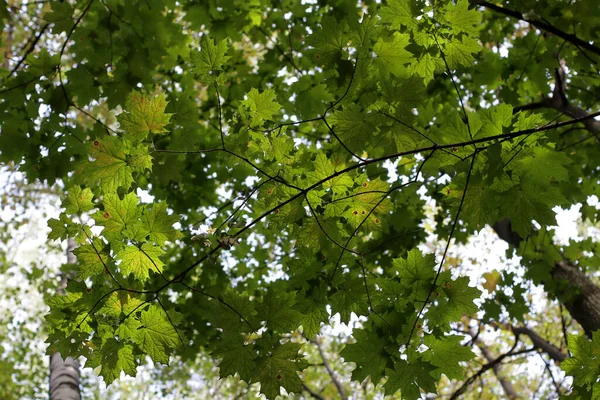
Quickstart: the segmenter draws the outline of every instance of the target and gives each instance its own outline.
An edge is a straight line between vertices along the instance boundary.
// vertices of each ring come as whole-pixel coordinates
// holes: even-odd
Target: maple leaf
[[[95,206],[92,202],[93,196],[94,196],[90,188],[86,188],[82,190],[80,186],[74,186],[69,189],[68,194],[62,205],[64,207],[67,214],[80,214],[80,213],[92,210]]]
[[[150,210],[146,211],[141,219],[143,228],[147,230],[150,240],[154,241],[159,245],[163,245],[167,240],[174,241],[182,237],[181,232],[174,228],[172,225],[179,221],[179,216],[175,214],[168,215],[167,210],[168,206],[166,202],[162,202],[158,203],[155,203]]]
[[[120,187],[128,189],[133,181],[132,168],[128,165],[126,149],[124,143],[116,137],[108,137],[100,139],[93,140],[89,155],[95,160],[92,162],[87,162],[83,167],[83,173],[84,179],[92,185],[99,181],[104,191],[108,193],[115,192]]]
[[[65,213],[61,213],[58,219],[54,218],[48,219],[48,226],[51,230],[48,235],[48,239],[53,240],[64,240],[71,235],[68,233],[73,230],[72,227],[74,223]]]
[[[113,292],[106,300],[100,310],[101,313],[111,317],[120,318],[127,315],[138,308],[143,302],[139,299],[133,296],[129,293],[120,291],[118,292]],[[130,321],[137,321],[133,317]],[[131,337],[129,334],[127,337]]]
[[[478,133],[474,137],[478,138],[499,135],[503,133],[503,128],[510,126],[512,121],[513,107],[505,104],[491,107],[482,111],[478,114],[483,124]]]
[[[374,384],[378,384],[384,374],[386,366],[390,363],[390,358],[385,349],[387,342],[376,333],[367,331],[362,329],[355,329],[352,334],[356,342],[348,345],[342,350],[340,354],[346,361],[355,363],[356,367],[351,374],[354,380],[362,381],[369,376]]]
[[[434,79],[434,74],[436,70],[440,68],[444,63],[440,64],[438,60],[434,59],[430,54],[426,53],[417,60],[413,59],[409,69],[409,72],[417,75],[423,78],[425,85],[428,85],[429,82]]]
[[[410,29],[417,25],[416,15],[415,15],[412,10],[411,0],[391,0],[386,3],[388,4],[381,8],[380,13],[383,22],[391,25],[391,29],[398,29],[402,26],[408,26]]]
[[[441,275],[438,281],[443,283],[440,284],[440,288],[436,289],[437,304],[431,307],[427,314],[430,322],[436,326],[447,326],[448,323],[459,320],[464,315],[471,315],[477,312],[478,308],[474,301],[481,295],[481,291],[474,287],[469,287],[469,277],[460,277],[455,280],[449,279],[449,271]]]
[[[374,46],[373,50],[378,57],[374,61],[379,68],[383,78],[388,78],[390,74],[391,74],[397,77],[405,76],[407,72],[406,64],[411,63],[413,55],[407,50],[405,48],[409,43],[409,35],[398,32],[394,32],[390,40],[383,40],[381,37]]]
[[[446,8],[446,12],[441,14],[444,20],[450,24],[454,32],[459,33],[464,32],[470,35],[476,34],[479,29],[482,14],[475,9],[469,9],[469,0],[458,0],[454,5],[451,1]]]
[[[463,368],[459,363],[471,360],[475,355],[470,348],[462,345],[461,342],[464,338],[460,336],[445,336],[439,339],[434,337],[433,335],[425,336],[424,343],[430,349],[422,354],[422,359],[429,362],[433,365],[439,368],[438,373],[443,373],[450,379],[463,379]]]
[[[152,170],[152,157],[149,153],[148,146],[140,145],[132,148],[131,149],[127,158],[127,164],[135,171],[142,172],[146,169],[148,170]]]
[[[247,99],[241,102],[240,110],[243,116],[250,119],[249,123],[251,127],[257,127],[262,125],[267,120],[272,120],[272,117],[279,112],[281,105],[274,101],[276,95],[274,91],[269,88],[261,93],[256,89],[254,88],[249,92],[247,94]]]
[[[105,268],[109,262],[109,255],[105,245],[100,239],[96,238],[90,244],[82,245],[73,250],[73,252],[77,257],[80,262],[80,268],[78,272],[78,277],[81,279],[86,279],[95,275],[103,273]]]
[[[600,359],[598,355],[600,352],[600,331],[593,332],[591,340],[584,335],[580,335],[568,334],[569,350],[573,356],[560,363],[561,369],[574,378],[575,384],[583,387],[589,390],[591,389],[598,390],[598,377],[600,374]]]
[[[336,293],[335,293],[330,297],[331,307],[334,313],[340,312],[341,322],[348,323],[350,320],[352,312],[358,315],[366,315],[368,312],[368,307],[365,289],[362,279],[352,279],[344,282]]]
[[[435,276],[435,272],[434,268],[436,264],[435,258],[433,254],[423,255],[419,249],[411,249],[406,258],[393,260],[393,270],[398,276],[404,286],[411,288],[413,292],[411,297],[422,299],[427,296],[427,294],[431,288],[431,284]]]
[[[150,356],[153,361],[168,364],[170,350],[178,347],[182,344],[176,330],[169,320],[164,310],[159,306],[152,304],[147,309],[142,311],[140,318],[141,325],[133,339],[140,347],[140,349]]]
[[[396,362],[393,369],[386,369],[386,374],[389,378],[384,385],[385,393],[390,396],[400,390],[402,398],[411,399],[421,399],[421,388],[427,393],[436,393],[436,379],[430,374],[436,368],[429,363],[418,360],[413,360],[409,363],[403,360]]]
[[[344,21],[338,21],[335,17],[327,15],[323,17],[320,25],[310,37],[309,43],[315,48],[313,59],[320,65],[330,65],[339,61],[343,51],[348,42],[348,36],[346,33],[348,26]]]
[[[263,299],[263,303],[257,307],[257,312],[266,323],[267,328],[271,329],[276,332],[288,332],[298,327],[302,314],[293,308],[296,301],[296,294],[292,293],[276,294],[272,291],[268,291]]]
[[[118,242],[122,234],[126,234],[133,238],[131,233],[135,231],[135,227],[140,224],[141,209],[137,206],[139,201],[135,193],[130,192],[121,200],[117,194],[106,194],[102,203],[104,207],[103,211],[98,211],[92,215],[97,225],[104,227],[103,233],[106,237]]]
[[[314,177],[316,181],[332,176],[336,171],[330,159],[324,154],[320,152],[314,162]],[[339,194],[343,194],[350,188],[353,186],[354,182],[348,175],[341,175],[326,181],[323,185],[326,188],[331,188],[334,193]]]
[[[470,37],[464,36],[460,39],[454,38],[446,43],[444,47],[448,64],[451,69],[457,68],[460,66],[469,66],[473,64],[475,60],[473,54],[481,51],[481,46],[477,40]]]
[[[213,354],[221,359],[218,364],[219,370],[221,376],[232,376],[238,373],[242,379],[248,382],[252,382],[257,372],[256,365],[256,360],[258,356],[254,346],[246,344],[241,337],[231,336],[217,343],[217,347]]]
[[[346,209],[343,214],[350,224],[355,228],[362,224],[368,229],[381,229],[382,223],[386,213],[391,209],[391,202],[387,197],[389,193],[389,185],[379,178],[371,181],[365,181],[350,195],[340,199],[338,207],[345,207]]]
[[[210,305],[206,311],[206,318],[213,324],[226,331],[241,332],[248,331],[250,328],[246,322],[240,317],[240,313],[244,318],[249,319],[253,318],[258,313],[255,309],[255,304],[248,302],[246,298],[236,291],[232,289],[227,289],[222,295],[222,301],[212,300],[209,303]]]
[[[560,191],[559,188],[547,181],[542,181],[536,180],[531,176],[526,175],[521,177],[521,181],[519,185],[506,192],[506,200],[501,209],[511,220],[513,230],[517,232],[523,237],[527,237],[531,229],[532,220],[536,220],[538,223],[551,225],[555,223],[555,213],[551,211],[553,207],[557,205],[565,204],[567,201]]]
[[[104,379],[107,385],[119,378],[122,371],[132,376],[136,374],[137,363],[133,353],[133,346],[130,344],[125,344],[120,342],[113,338],[110,338],[102,345],[100,366],[101,366],[100,374]]]
[[[550,183],[554,181],[561,182],[567,181],[569,177],[569,171],[567,168],[572,161],[567,155],[561,152],[554,151],[554,149],[548,148],[537,147],[531,150],[531,155],[519,159],[516,163],[519,167],[520,173],[528,175],[538,181],[545,183]]]
[[[139,92],[133,91],[128,97],[125,106],[125,111],[118,116],[118,120],[121,125],[121,129],[125,131],[126,137],[134,142],[145,140],[149,133],[159,134],[169,132],[164,128],[169,122],[172,114],[164,113],[165,108],[168,104],[163,93],[153,97],[143,95]]]
[[[128,246],[116,253],[121,262],[118,267],[126,278],[131,272],[135,278],[143,282],[149,278],[149,271],[151,270],[155,272],[161,273],[163,269],[164,264],[159,258],[164,252],[161,248],[152,245],[148,243],[144,243],[141,247],[132,246]]]
[[[261,385],[261,392],[265,394],[268,399],[273,399],[280,394],[280,388],[283,387],[289,392],[298,392],[302,391],[302,381],[297,373],[308,367],[308,364],[299,353],[301,345],[297,343],[287,342],[282,345],[276,345],[269,356],[260,357],[256,359],[256,379]]]
[[[215,76],[209,75],[212,73],[223,71],[223,66],[231,57],[225,55],[228,49],[227,43],[227,39],[223,39],[219,43],[215,45],[215,41],[207,36],[203,36],[200,42],[200,51],[196,50],[192,51],[191,56],[191,61],[194,66],[194,72],[199,75],[202,79],[210,81],[215,79]]]
[[[354,149],[357,144],[364,143],[366,139],[372,135],[375,130],[374,126],[370,120],[369,114],[365,113],[358,104],[351,103],[344,106],[344,108],[336,110],[328,119],[341,141]]]

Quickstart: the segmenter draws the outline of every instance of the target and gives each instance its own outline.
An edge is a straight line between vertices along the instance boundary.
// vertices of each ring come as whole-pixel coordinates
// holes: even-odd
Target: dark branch
[[[596,55],[600,55],[600,49],[594,45],[577,37],[576,35],[567,33],[561,30],[547,22],[528,18],[520,12],[502,7],[496,5],[486,1],[474,0],[470,0],[471,4],[479,5],[491,10],[528,23],[540,29],[551,33],[579,47],[583,48],[596,54]]]

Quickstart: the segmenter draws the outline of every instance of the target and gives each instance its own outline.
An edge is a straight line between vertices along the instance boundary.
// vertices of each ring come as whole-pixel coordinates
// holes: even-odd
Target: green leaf
[[[446,9],[446,12],[442,14],[444,20],[448,22],[451,26],[453,31],[456,33],[464,32],[471,35],[476,34],[479,29],[482,13],[475,9],[469,9],[469,0],[458,0],[454,5],[451,1]]]
[[[223,342],[219,342],[217,348],[213,354],[221,359],[218,364],[220,377],[234,376],[236,373],[247,382],[251,382],[256,374],[257,370],[256,360],[258,356],[254,346],[244,343],[243,337],[229,336]]]
[[[119,268],[126,278],[131,272],[135,278],[143,282],[149,278],[149,271],[151,270],[157,273],[162,273],[164,264],[159,257],[164,254],[164,251],[159,247],[154,246],[148,243],[144,243],[141,247],[132,246],[128,246],[124,248],[117,253],[117,256],[121,261]]]
[[[370,120],[369,115],[364,112],[359,105],[355,103],[351,103],[344,106],[344,108],[336,110],[333,114],[328,117],[329,122],[340,139],[344,144],[352,149],[357,148],[357,146],[373,137],[375,131],[375,127]]]
[[[120,291],[118,292],[113,292],[106,300],[100,310],[100,312],[108,316],[116,318],[122,318],[128,315],[142,305],[142,301],[126,291]],[[133,321],[138,322],[135,318],[127,318],[126,321]],[[129,338],[134,337],[131,335],[126,335],[125,338]],[[124,326],[123,323],[120,327]]]
[[[441,287],[436,289],[437,294],[433,296],[437,299],[437,304],[432,307],[426,315],[434,326],[447,326],[450,322],[459,321],[463,315],[469,316],[477,312],[478,308],[474,301],[481,295],[481,291],[474,287],[469,287],[469,277],[460,277],[455,280],[449,279],[438,279]]]
[[[215,41],[207,36],[205,34],[200,41],[200,51],[194,50],[191,54],[191,61],[194,66],[193,71],[204,79],[215,79],[209,75],[215,72],[223,71],[223,66],[231,57],[225,55],[228,49],[227,43],[227,39],[223,39],[215,45]]]
[[[387,353],[385,349],[387,343],[375,333],[360,329],[355,329],[352,334],[356,342],[352,344],[348,344],[339,354],[348,362],[354,362],[356,366],[352,373],[352,379],[362,381],[369,376],[374,384],[378,384],[384,373],[386,367],[390,361],[390,357]]]
[[[108,238],[120,241],[121,235],[125,232],[131,231],[133,227],[139,224],[139,219],[141,215],[141,210],[138,206],[139,201],[135,193],[130,192],[121,200],[117,194],[106,194],[102,203],[104,207],[103,211],[98,211],[92,215],[97,225],[104,227],[103,234]]]
[[[67,214],[80,214],[84,212],[92,210],[95,206],[91,201],[94,196],[90,188],[80,189],[82,188],[78,186],[74,186],[69,189],[68,194],[62,205],[64,207]]]
[[[359,316],[368,314],[368,306],[365,287],[362,279],[352,279],[344,282],[336,293],[333,294],[330,298],[332,312],[335,313],[339,312],[341,317],[341,321],[345,323],[349,323],[352,312]]]
[[[147,309],[142,311],[140,319],[141,325],[133,339],[139,345],[141,350],[150,356],[154,362],[169,364],[169,351],[182,345],[181,341],[175,328],[171,323],[163,309],[159,305],[152,304]]]
[[[48,226],[51,230],[48,235],[48,239],[53,240],[66,240],[69,235],[69,228],[73,223],[71,219],[67,217],[65,213],[61,213],[58,219],[52,218],[48,220]]]
[[[449,67],[453,69],[463,66],[465,67],[470,66],[474,63],[475,59],[472,55],[481,51],[481,46],[475,38],[464,36],[460,39],[454,38],[446,43],[445,48],[446,57]]]
[[[314,162],[315,180],[319,181],[325,178],[332,176],[336,171],[330,159],[322,153],[319,153]],[[323,186],[328,189],[332,189],[333,193],[338,194],[346,193],[348,189],[352,187],[354,183],[351,177],[347,175],[341,175],[326,181]]]
[[[102,354],[100,375],[104,378],[106,384],[108,385],[120,376],[121,371],[122,371],[131,376],[135,376],[137,371],[136,372],[137,363],[133,354],[133,346],[129,344],[124,344],[110,337],[102,347]]]
[[[132,148],[127,159],[127,164],[132,167],[133,171],[140,172],[144,173],[144,170],[152,170],[152,157],[149,152],[148,146],[140,145]]]
[[[435,270],[436,262],[433,254],[423,255],[419,249],[413,249],[408,253],[406,258],[398,259],[393,260],[393,269],[401,280],[402,284],[412,288],[416,297],[421,298],[430,290],[431,283],[435,276]]]
[[[377,56],[374,62],[378,67],[381,73],[382,77],[387,78],[391,74],[397,77],[401,77],[406,75],[407,69],[405,65],[412,61],[412,54],[405,49],[409,42],[409,36],[398,32],[394,32],[390,40],[383,40],[381,37],[374,46],[373,50]]]
[[[343,206],[347,208],[343,215],[354,228],[362,224],[366,229],[373,230],[381,229],[382,224],[386,215],[391,208],[391,203],[388,197],[389,185],[379,178],[369,181],[364,181],[350,196],[340,199],[338,206]]]
[[[465,346],[460,343],[465,338],[458,336],[444,336],[439,339],[431,335],[425,337],[424,343],[430,349],[422,355],[423,360],[426,361],[439,368],[439,372],[444,374],[450,379],[463,379],[463,368],[461,363],[471,360],[475,355],[469,347]]]
[[[532,228],[532,220],[536,220],[539,224],[550,225],[555,223],[555,213],[551,210],[554,206],[566,203],[567,201],[556,186],[546,182],[535,181],[532,177],[526,175],[521,178],[521,184],[506,192],[506,200],[501,209],[504,214],[511,219],[512,228],[523,237],[527,237]]]
[[[263,303],[257,307],[257,312],[261,319],[265,321],[267,328],[275,332],[286,333],[298,327],[302,314],[293,308],[297,299],[295,293],[282,293],[276,294],[272,291],[268,291],[263,300]]]
[[[388,379],[384,385],[386,395],[391,395],[400,390],[403,399],[412,400],[421,399],[421,394],[420,389],[422,389],[427,393],[436,393],[436,381],[430,373],[434,371],[435,367],[429,363],[415,360],[408,363],[405,361],[401,360],[395,363],[394,369],[386,369],[386,375],[388,375]]]
[[[505,104],[502,104],[480,111],[479,116],[484,125],[479,132],[475,136],[476,138],[493,136],[503,134],[503,127],[509,127],[512,121],[513,107]]]
[[[309,366],[299,353],[301,345],[297,343],[287,342],[284,344],[275,346],[270,355],[257,358],[256,363],[257,367],[256,372],[256,379],[261,385],[261,392],[266,395],[268,399],[275,399],[280,393],[281,386],[288,391],[298,393],[302,391],[302,381],[297,373]]]
[[[29,72],[37,76],[48,75],[56,70],[56,68],[59,63],[59,59],[58,54],[50,55],[47,49],[43,48],[37,55],[30,54],[27,58],[27,61],[29,65]]]
[[[78,272],[78,277],[81,279],[86,279],[95,275],[103,273],[105,268],[109,262],[109,255],[105,245],[101,240],[96,238],[91,242],[93,243],[80,246],[73,250],[73,252],[77,257],[80,262],[80,268]]]
[[[155,242],[159,245],[163,245],[167,241],[174,241],[182,237],[181,232],[174,228],[173,224],[179,222],[179,216],[176,214],[168,214],[167,210],[168,206],[166,202],[162,202],[158,203],[155,203],[150,210],[145,212],[141,220],[143,228],[148,231],[150,240]]]
[[[577,335],[569,334],[568,341],[568,348],[572,356],[564,361],[560,365],[561,369],[569,375],[573,377],[575,385],[583,387],[589,390],[598,385],[598,377],[600,374],[600,359],[598,355],[600,352],[600,331],[595,331],[592,335],[592,340],[588,339],[585,335]]]
[[[241,102],[240,111],[244,117],[250,119],[249,123],[251,127],[260,127],[267,120],[273,120],[273,115],[278,114],[281,107],[282,106],[275,101],[276,95],[274,91],[269,88],[261,93],[256,89],[254,88],[249,92],[247,94],[247,99]]]
[[[84,179],[92,186],[99,182],[105,193],[114,193],[120,187],[127,190],[133,182],[132,169],[127,162],[127,154],[125,146],[120,138],[112,137],[107,137],[100,139],[93,140],[90,155],[94,161],[89,163],[87,160],[82,169]]]
[[[417,60],[413,60],[410,66],[409,71],[411,74],[415,74],[423,78],[425,85],[428,85],[429,82],[434,79],[434,74],[436,70],[440,67],[438,60],[434,59],[430,54],[426,53]]]
[[[126,137],[134,142],[145,140],[149,133],[159,134],[169,132],[164,128],[169,122],[172,114],[163,113],[168,103],[165,99],[165,95],[162,93],[154,97],[142,95],[141,93],[134,91],[128,96],[125,106],[125,111],[118,116],[118,120]]]
[[[389,0],[386,6],[382,7],[380,11],[382,22],[390,24],[392,29],[398,29],[403,26],[411,28],[417,25],[416,15],[412,12],[411,1],[409,0]]]
[[[335,63],[339,62],[341,57],[348,42],[348,36],[346,32],[349,26],[344,21],[340,22],[333,16],[325,15],[322,20],[319,27],[315,29],[313,34],[311,35],[309,43],[315,48],[314,56],[314,60],[317,65],[327,65],[332,68]]]
[[[564,153],[547,148],[537,147],[532,150],[532,154],[517,161],[517,164],[522,174],[526,174],[539,181],[546,183],[559,182],[563,182],[569,180],[569,170],[566,168],[571,164],[572,160]]]

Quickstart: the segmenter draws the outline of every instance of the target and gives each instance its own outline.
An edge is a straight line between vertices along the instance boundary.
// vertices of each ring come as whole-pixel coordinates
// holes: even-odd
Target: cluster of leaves
[[[385,392],[411,398],[435,391],[440,378],[462,379],[462,364],[475,356],[450,329],[452,323],[479,310],[474,301],[482,293],[444,266],[450,239],[464,240],[469,233],[507,217],[523,239],[532,233],[532,220],[542,225],[554,224],[553,207],[585,200],[592,186],[597,149],[568,130],[591,116],[568,115],[556,123],[554,115],[520,108],[522,102],[549,91],[548,67],[540,62],[541,79],[513,77],[519,57],[538,36],[534,29],[521,32],[507,62],[481,43],[501,43],[514,23],[488,17],[466,1],[365,1],[361,8],[344,1],[313,5],[297,1],[284,2],[227,0],[205,3],[148,0],[145,7],[121,0],[56,2],[41,9],[53,35],[67,35],[61,50],[32,52],[23,60],[28,68],[2,71],[1,112],[0,162],[17,162],[29,178],[63,182],[67,190],[60,217],[49,221],[51,239],[76,239],[76,270],[63,295],[51,298],[49,352],[85,357],[110,384],[122,371],[133,375],[145,356],[165,365],[173,353],[188,357],[205,348],[218,360],[221,377],[237,374],[248,383],[258,382],[266,397],[303,390],[302,371],[308,366],[299,344],[288,336],[297,330],[312,339],[335,313],[347,324],[354,316],[366,317],[341,355],[355,365],[353,379],[385,380]],[[441,205],[438,234],[448,242],[437,258],[416,248],[425,237],[422,188]],[[572,67],[591,67],[569,43],[562,60]],[[565,46],[558,36],[544,38],[545,51]],[[488,319],[499,318],[500,310],[487,306]],[[40,103],[49,109],[40,115]]]

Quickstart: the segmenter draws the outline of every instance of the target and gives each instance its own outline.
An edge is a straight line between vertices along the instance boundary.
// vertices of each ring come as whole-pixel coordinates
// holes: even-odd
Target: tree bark
[[[554,281],[566,281],[568,285],[558,285],[557,291],[553,293],[569,312],[572,317],[582,326],[586,335],[591,338],[593,332],[600,329],[600,288],[594,283],[588,277],[578,266],[574,265],[571,261],[565,259],[555,263],[551,271],[551,276]],[[516,247],[519,247],[520,238],[518,234],[514,233],[511,228],[511,224],[510,219],[506,218],[494,224],[493,228],[501,239]]]
[[[64,360],[58,352],[50,355],[49,396],[50,400],[81,400],[80,385],[80,370],[78,361],[68,357]],[[75,247],[74,239],[69,238],[67,248],[67,264],[75,264],[75,257],[72,252]],[[62,277],[58,290],[59,295],[63,293],[67,283],[67,276]]]
[[[526,327],[519,327],[511,326],[511,330],[517,335],[523,334],[528,336],[532,342],[535,348],[539,349],[546,353],[549,357],[557,363],[560,363],[566,359],[568,356],[555,346],[544,339],[532,330]]]
[[[556,262],[552,271],[552,278],[555,280],[563,280],[569,283],[568,293],[558,293],[559,302],[562,295],[568,299],[562,302],[571,315],[583,328],[587,336],[591,338],[593,332],[600,329],[600,288],[589,279],[582,270],[567,260]]]

